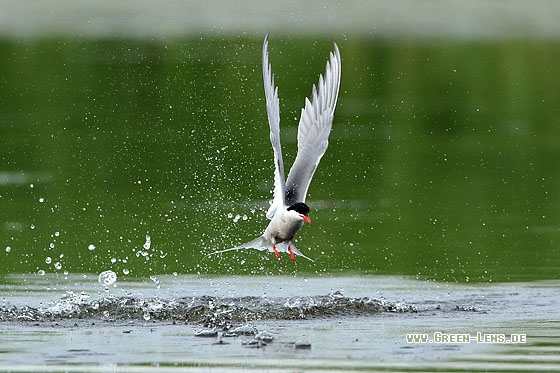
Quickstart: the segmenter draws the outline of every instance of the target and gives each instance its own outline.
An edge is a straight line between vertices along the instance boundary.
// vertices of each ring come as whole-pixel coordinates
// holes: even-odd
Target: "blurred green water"
[[[560,90],[560,46],[557,41],[451,42],[378,41],[374,39],[338,40],[343,60],[342,88],[329,148],[315,176],[308,199],[314,226],[304,228],[297,238],[298,247],[317,262],[276,260],[271,255],[250,250],[203,259],[203,254],[247,241],[259,235],[267,224],[264,215],[272,187],[272,160],[261,79],[260,39],[234,37],[228,39],[200,37],[156,41],[56,39],[0,40],[0,274],[37,272],[78,273],[112,269],[121,275],[140,276],[163,273],[272,274],[351,272],[412,275],[444,281],[510,281],[558,278],[560,226]],[[295,135],[299,111],[324,67],[333,40],[272,36],[270,42],[270,57],[280,94],[285,162],[289,166],[295,155]],[[144,249],[149,234],[151,245]]]

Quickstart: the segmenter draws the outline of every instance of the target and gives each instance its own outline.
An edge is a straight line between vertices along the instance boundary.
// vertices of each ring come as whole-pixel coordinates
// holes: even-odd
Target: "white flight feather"
[[[305,202],[308,189],[315,171],[328,146],[328,138],[330,133],[340,86],[341,72],[340,55],[338,47],[334,43],[334,52],[331,52],[329,60],[326,64],[325,75],[320,75],[318,85],[313,85],[311,100],[306,98],[305,106],[302,110],[298,130],[298,153],[290,171],[286,183],[286,197],[285,204],[289,206],[296,202]]]

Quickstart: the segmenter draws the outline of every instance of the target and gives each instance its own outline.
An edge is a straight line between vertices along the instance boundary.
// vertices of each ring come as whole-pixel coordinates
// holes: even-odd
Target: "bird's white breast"
[[[304,222],[298,213],[292,210],[288,211],[284,210],[284,211],[275,215],[266,229],[264,235],[265,238],[274,244],[285,241],[292,240],[294,236],[302,226]]]

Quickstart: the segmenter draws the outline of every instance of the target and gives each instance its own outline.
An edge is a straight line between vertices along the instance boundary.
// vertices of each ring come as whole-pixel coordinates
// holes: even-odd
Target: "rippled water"
[[[557,2],[477,1],[326,2],[319,10],[315,2],[301,2],[288,12],[282,2],[245,3],[226,10],[223,2],[36,2],[0,1],[7,17],[0,20],[0,139],[0,249],[0,371],[178,371],[293,370],[488,371],[560,371],[558,245],[560,238],[558,97],[560,52]],[[261,234],[272,182],[272,163],[260,73],[260,49],[265,32],[271,33],[271,58],[282,98],[282,126],[287,164],[294,157],[297,116],[335,40],[340,47],[343,61],[342,90],[328,150],[314,179],[309,197],[315,224],[298,234],[298,244],[316,262],[280,260],[259,252],[238,252],[204,258],[205,254],[244,242]],[[407,343],[407,335],[431,339],[434,343]],[[497,343],[502,338],[526,338],[525,343]],[[469,344],[450,340],[465,335],[472,337]]]
[[[99,283],[96,274],[67,277],[14,276],[0,289],[3,297],[0,312],[0,370],[29,370],[43,366],[80,371],[125,367],[127,371],[143,371],[155,366],[171,371],[184,367],[224,370],[300,369],[385,370],[431,370],[435,368],[469,371],[480,369],[489,370],[535,371],[560,368],[560,323],[556,317],[560,303],[560,289],[558,281],[487,285],[444,284],[399,277],[225,277],[165,276],[137,282],[118,282],[108,287]],[[472,335],[471,343],[407,343],[406,334],[426,334],[435,341],[436,332]],[[526,344],[481,343],[475,339],[478,333],[485,335],[526,335]]]

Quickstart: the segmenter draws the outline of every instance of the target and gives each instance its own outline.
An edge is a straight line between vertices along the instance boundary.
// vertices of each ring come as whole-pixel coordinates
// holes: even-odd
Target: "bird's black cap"
[[[294,210],[300,214],[305,215],[303,216],[308,216],[310,210],[308,206],[304,203],[302,202],[298,202],[293,204],[287,208],[288,211],[293,210]]]

